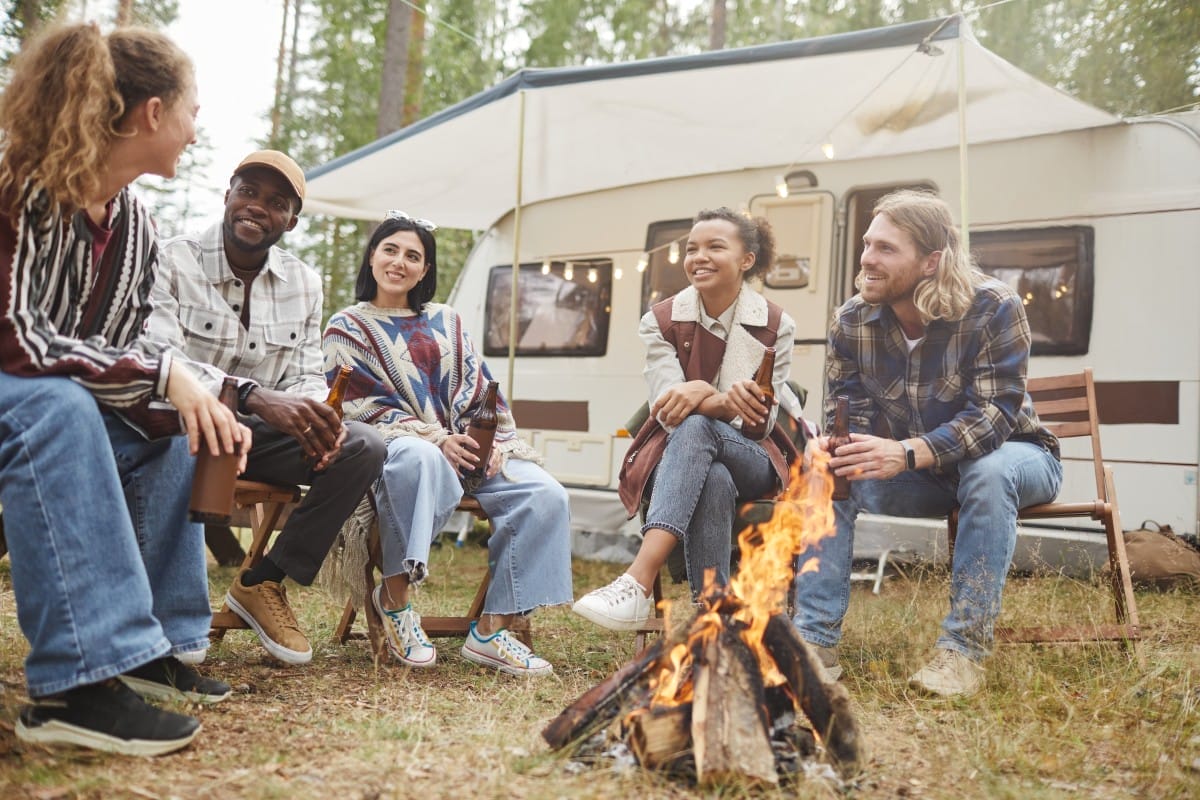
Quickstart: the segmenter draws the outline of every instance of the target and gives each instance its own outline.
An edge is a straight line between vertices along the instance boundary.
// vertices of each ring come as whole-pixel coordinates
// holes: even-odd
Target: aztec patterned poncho
[[[452,433],[465,433],[475,409],[481,404],[491,374],[462,325],[461,317],[449,306],[429,302],[419,316],[408,309],[381,308],[364,301],[332,316],[323,338],[326,374],[331,379],[343,363],[354,367],[343,408],[345,419],[367,422],[379,428],[387,442],[399,436],[417,436],[439,445]],[[509,457],[540,462],[539,454],[517,437],[515,423],[504,398],[497,399],[499,421],[493,444],[505,463]]]

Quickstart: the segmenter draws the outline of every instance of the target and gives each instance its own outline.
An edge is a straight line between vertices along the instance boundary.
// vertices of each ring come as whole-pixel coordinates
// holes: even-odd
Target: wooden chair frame
[[[256,565],[262,558],[273,532],[278,528],[281,517],[289,505],[299,502],[301,495],[301,487],[288,485],[277,485],[247,480],[238,480],[235,486],[234,502],[237,509],[248,509],[252,538],[251,545],[238,571]],[[215,642],[221,640],[227,630],[250,628],[247,624],[223,602],[221,608],[213,613],[210,635],[210,640]]]
[[[383,657],[386,652],[382,622],[370,599],[376,585],[375,573],[382,563],[378,526],[373,523],[369,536],[368,547],[369,559],[363,576],[365,592],[364,613],[367,624],[366,636],[376,657]],[[429,638],[465,637],[472,621],[480,619],[492,575],[488,569],[484,574],[466,614],[461,616],[421,616],[422,627]],[[352,630],[358,612],[352,600],[348,600],[334,635],[335,641],[340,644],[362,636]],[[464,496],[457,507],[458,511],[468,512],[478,520],[488,523],[490,535],[491,522],[486,512],[474,497]],[[532,636],[528,617],[519,617],[508,628],[516,637],[528,646],[532,646]]]
[[[1038,642],[1045,643],[1119,641],[1137,644],[1142,636],[1125,547],[1112,470],[1103,463],[1093,375],[1090,367],[1079,373],[1028,380],[1027,387],[1042,424],[1060,439],[1088,437],[1090,443],[1097,498],[1084,502],[1052,502],[1021,509],[1018,520],[1073,518],[1087,517],[1102,523],[1106,534],[1110,571],[1108,576],[1114,599],[1116,624],[1088,625],[1060,625],[1048,627],[997,628],[994,635],[997,642]],[[951,563],[958,522],[958,509],[950,513],[948,521],[948,546]]]

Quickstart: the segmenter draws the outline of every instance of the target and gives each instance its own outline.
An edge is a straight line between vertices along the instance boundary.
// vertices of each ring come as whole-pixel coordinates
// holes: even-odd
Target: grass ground
[[[18,630],[7,561],[0,563],[0,798],[348,798],[648,798],[777,796],[879,798],[1180,798],[1200,796],[1200,620],[1196,595],[1139,593],[1142,620],[1150,625],[1143,668],[1116,646],[1002,648],[988,663],[987,690],[971,699],[939,703],[919,698],[906,689],[906,678],[927,657],[946,603],[947,575],[939,569],[918,569],[889,579],[878,597],[856,584],[842,648],[845,677],[871,757],[854,785],[840,788],[817,777],[785,790],[755,791],[739,785],[699,790],[648,772],[618,770],[610,760],[584,767],[546,749],[538,733],[559,711],[633,655],[633,636],[602,631],[561,608],[540,611],[534,622],[535,649],[556,666],[553,677],[526,681],[492,673],[462,660],[458,641],[439,640],[439,666],[421,673],[374,662],[362,640],[336,646],[331,638],[341,610],[317,588],[289,590],[316,652],[307,668],[283,667],[269,659],[248,632],[234,632],[211,650],[204,671],[232,683],[236,693],[224,703],[197,711],[205,727],[190,749],[159,759],[140,759],[26,746],[16,740],[12,725],[25,699],[21,664],[27,647]],[[1006,590],[1004,622],[1052,615],[1104,619],[1109,597],[1094,584],[1045,577],[1013,579]],[[465,608],[486,562],[483,549],[446,547],[434,552],[430,579],[416,600],[424,614],[456,613]],[[621,565],[575,561],[576,595],[616,577]],[[214,598],[223,593],[233,570],[211,569]]]

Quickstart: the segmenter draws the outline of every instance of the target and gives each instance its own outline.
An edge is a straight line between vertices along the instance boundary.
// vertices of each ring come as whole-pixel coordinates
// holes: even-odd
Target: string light
[[[789,194],[789,188],[785,178],[782,174],[775,177],[776,192],[780,198],[787,198]]]
[[[833,143],[831,141],[827,141],[821,146],[821,150],[826,159],[832,160],[835,156],[835,151]]]
[[[670,244],[668,250],[668,262],[671,264],[676,264],[679,262],[680,252],[678,240],[673,240]]]
[[[636,266],[637,273],[643,273],[646,269],[648,265],[649,257],[648,253],[644,253],[639,259]]]
[[[547,259],[543,261],[541,269],[541,275],[549,275],[551,271],[551,261]]]
[[[598,279],[598,273],[595,267],[588,269],[587,275],[587,279],[589,283],[596,283]]]
[[[613,276],[615,280],[621,280],[623,277],[623,271],[621,267],[616,267],[613,272]]]
[[[563,272],[563,276],[564,280],[569,281],[573,281],[574,277],[574,273],[572,264],[568,261]]]

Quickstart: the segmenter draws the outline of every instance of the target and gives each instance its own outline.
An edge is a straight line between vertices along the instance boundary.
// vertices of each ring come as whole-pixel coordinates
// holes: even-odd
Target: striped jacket
[[[66,376],[87,387],[101,404],[116,410],[143,429],[162,434],[178,428],[178,414],[169,413],[165,428],[155,428],[148,404],[164,398],[171,357],[139,336],[150,310],[149,297],[157,261],[156,235],[150,213],[124,188],[114,199],[112,215],[113,232],[100,265],[92,262],[93,238],[81,211],[66,219],[41,188],[27,184],[18,220],[0,214],[0,370],[15,376]]]

